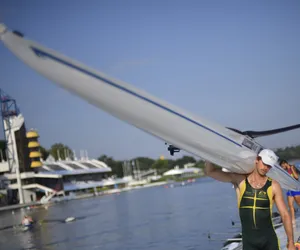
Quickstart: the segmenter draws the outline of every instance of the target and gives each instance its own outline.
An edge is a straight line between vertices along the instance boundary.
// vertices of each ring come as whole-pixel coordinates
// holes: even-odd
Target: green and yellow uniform
[[[238,204],[242,228],[243,250],[280,250],[280,245],[274,227],[273,228],[272,215],[273,198],[272,189],[272,179],[268,178],[267,182],[262,188],[258,189],[254,189],[250,184],[247,178],[241,184],[240,194],[240,198]]]

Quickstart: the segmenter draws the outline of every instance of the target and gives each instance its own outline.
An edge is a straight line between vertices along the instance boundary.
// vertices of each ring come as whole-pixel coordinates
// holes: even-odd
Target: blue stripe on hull
[[[30,47],[33,51],[38,57],[46,57],[51,59],[64,65],[74,69],[106,83],[125,92],[145,101],[154,105],[169,112],[186,120],[213,133],[227,140],[240,147],[242,147],[242,145],[227,137],[202,124],[201,124],[196,121],[177,112],[154,101],[148,98],[134,92],[109,80],[102,77],[82,68],[48,53],[39,49],[35,47]]]

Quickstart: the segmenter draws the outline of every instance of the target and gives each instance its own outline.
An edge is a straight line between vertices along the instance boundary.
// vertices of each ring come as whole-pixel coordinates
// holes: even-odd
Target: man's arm
[[[215,179],[222,182],[230,182],[234,184],[239,184],[239,183],[243,178],[244,180],[244,175],[233,173],[227,172],[223,172],[221,168],[217,168],[211,163],[207,161],[206,160],[205,165],[204,172],[206,175]]]
[[[291,167],[293,174],[296,180],[297,179],[298,181],[299,177],[298,174],[296,170],[295,166],[292,165]]]
[[[273,189],[274,199],[279,212],[282,219],[287,236],[288,240],[288,245],[294,245],[294,237],[293,232],[292,221],[288,211],[286,205],[284,201],[283,195],[281,187],[277,181],[273,180]]]

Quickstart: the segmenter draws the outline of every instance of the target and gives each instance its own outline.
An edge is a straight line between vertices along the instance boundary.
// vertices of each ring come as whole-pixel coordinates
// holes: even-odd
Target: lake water
[[[1,249],[37,249],[60,250],[80,249],[87,250],[97,249],[106,250],[153,250],[192,250],[196,249],[207,250],[217,250],[221,248],[223,243],[222,239],[231,238],[239,229],[232,226],[231,220],[238,221],[238,213],[235,193],[231,184],[213,181],[209,178],[203,178],[190,185],[181,187],[167,188],[163,186],[134,190],[117,194],[88,199],[75,200],[51,206],[47,209],[43,208],[33,209],[29,211],[25,209],[16,210],[14,214],[10,211],[0,213],[0,228],[11,225],[19,224],[25,213],[31,215],[35,221],[41,220],[45,221],[42,225],[38,225],[29,231],[23,232],[18,229],[11,228],[0,231],[0,243]],[[222,233],[231,231],[232,235],[211,235],[212,240],[208,239],[208,231]],[[68,223],[63,222],[66,218],[71,216],[78,218],[78,220]]]

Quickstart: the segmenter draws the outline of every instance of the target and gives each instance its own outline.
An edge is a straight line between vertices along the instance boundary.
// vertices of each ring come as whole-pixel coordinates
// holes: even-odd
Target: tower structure
[[[0,88],[1,108],[1,118],[2,118],[4,134],[6,146],[6,155],[9,168],[8,171],[10,171],[14,172],[16,165],[16,158],[17,150],[15,150],[14,145],[13,147],[14,137],[14,132],[13,130],[14,126],[13,121],[19,114],[19,110],[16,104],[16,101],[8,95],[2,90]]]
[[[7,172],[16,173],[17,181],[18,185],[19,201],[22,204],[24,200],[22,186],[20,176],[20,165],[18,151],[19,151],[21,157],[22,150],[18,150],[17,145],[17,139],[21,139],[19,135],[23,131],[25,130],[24,119],[17,106],[16,100],[12,98],[8,95],[0,88],[0,96],[1,116],[3,124],[4,135],[6,146],[6,157],[8,165],[8,168],[2,172]],[[22,162],[25,166],[25,162],[23,158]]]
[[[37,168],[42,166],[40,149],[40,145],[38,141],[39,135],[36,130],[29,130],[31,131],[27,132],[26,136],[28,140],[29,156],[29,157],[31,160],[30,167],[33,168]]]

